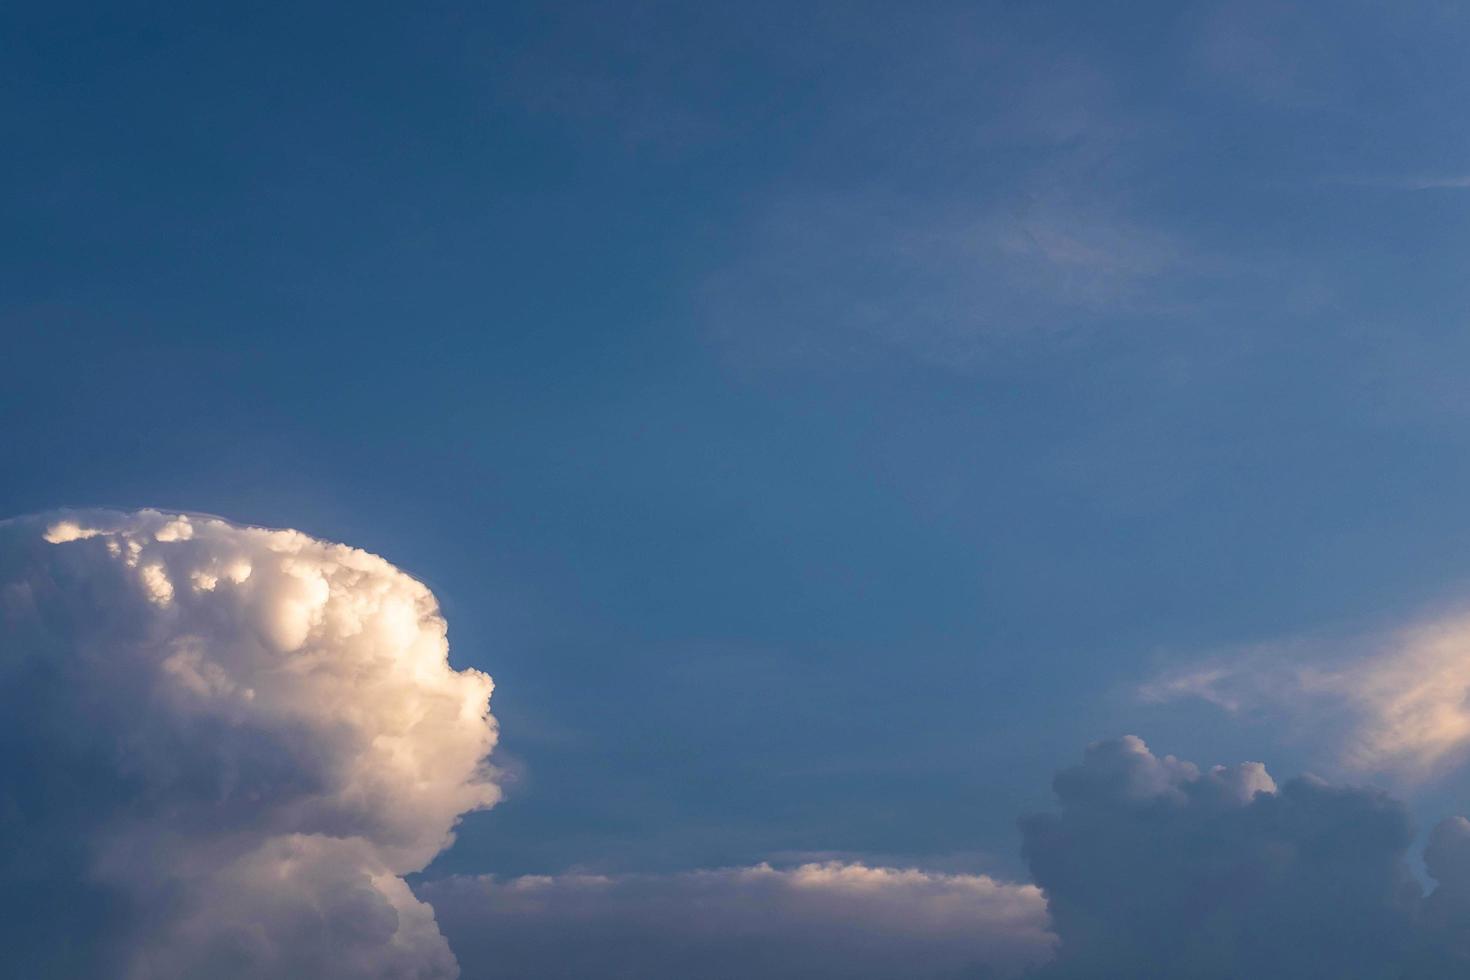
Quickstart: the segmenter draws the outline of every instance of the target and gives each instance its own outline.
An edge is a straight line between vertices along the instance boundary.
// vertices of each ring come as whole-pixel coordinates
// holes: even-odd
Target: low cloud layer
[[[1035,886],[1003,883],[983,875],[945,874],[842,863],[820,863],[782,871],[766,866],[657,875],[527,877],[503,881],[488,877],[458,877],[430,883],[419,891],[432,903],[470,978],[585,978],[647,980],[699,977],[703,980],[865,980],[1010,977],[1049,958],[1053,943],[1043,897]]]
[[[90,511],[61,513],[0,523],[0,756],[8,776],[0,786],[0,868],[11,902],[1,925],[9,967],[18,976],[448,978],[459,971],[429,907],[414,897],[401,876],[422,868],[449,843],[460,814],[494,804],[499,794],[485,761],[496,740],[488,675],[449,668],[445,625],[429,589],[374,555],[293,532],[236,527],[215,518]]]

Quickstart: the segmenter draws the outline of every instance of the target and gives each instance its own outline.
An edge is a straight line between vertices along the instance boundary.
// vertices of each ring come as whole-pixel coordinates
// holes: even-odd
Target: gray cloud
[[[1059,774],[1055,782],[1060,810],[1023,819],[1024,852],[1037,884],[1043,888],[1060,942],[1057,959],[1042,972],[1046,977],[1242,977],[1447,978],[1466,975],[1470,955],[1470,822],[1454,817],[1435,828],[1425,862],[1439,886],[1425,899],[1405,860],[1414,834],[1404,805],[1376,790],[1336,786],[1306,775],[1277,786],[1256,762],[1204,772],[1186,761],[1156,756],[1132,736],[1091,746],[1082,764]]]
[[[11,904],[3,926],[8,960],[19,976],[440,978],[457,976],[457,965],[428,908],[413,896],[401,876],[422,868],[448,843],[461,813],[493,804],[499,793],[484,762],[497,737],[487,706],[490,677],[448,667],[445,624],[428,589],[376,556],[293,532],[236,527],[219,520],[143,512],[63,512],[0,524],[0,860]]]

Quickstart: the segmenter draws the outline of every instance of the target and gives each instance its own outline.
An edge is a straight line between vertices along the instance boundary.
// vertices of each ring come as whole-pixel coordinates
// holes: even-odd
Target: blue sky
[[[1261,759],[1275,771],[1341,773],[1317,736],[1197,699],[1149,705],[1133,693],[1153,676],[1251,646],[1387,630],[1462,596],[1466,579],[1470,214],[1470,14],[1454,3],[1242,4],[311,4],[277,8],[13,4],[0,17],[0,103],[9,151],[0,156],[0,514],[93,504],[189,509],[349,542],[385,556],[433,586],[449,619],[453,663],[492,672],[510,782],[504,804],[468,818],[438,872],[679,871],[821,852],[1023,876],[1016,816],[1049,805],[1051,774],[1094,740],[1127,732],[1200,763]],[[1470,804],[1452,776],[1405,792],[1428,816]]]

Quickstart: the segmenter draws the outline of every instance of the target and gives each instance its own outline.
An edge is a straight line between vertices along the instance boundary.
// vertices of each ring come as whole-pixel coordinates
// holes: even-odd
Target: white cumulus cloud
[[[13,967],[31,976],[453,978],[459,970],[429,908],[402,881],[445,848],[462,813],[495,804],[499,792],[486,759],[496,741],[488,675],[449,667],[446,626],[429,589],[379,557],[295,532],[238,527],[212,517],[80,510],[0,523],[0,838],[0,875],[31,904],[3,927]]]

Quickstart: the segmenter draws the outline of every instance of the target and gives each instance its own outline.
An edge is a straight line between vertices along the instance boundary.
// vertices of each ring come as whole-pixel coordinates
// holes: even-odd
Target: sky
[[[1107,918],[1082,878],[1117,871],[1075,850],[1086,836],[1144,847],[1110,807],[1166,806],[1183,864],[1199,842],[1263,854],[1341,805],[1369,828],[1349,852],[1386,855],[1352,882],[1376,881],[1374,922],[1456,922],[1457,814],[1470,812],[1470,520],[1466,520],[1470,263],[1470,10],[1457,3],[623,3],[7,4],[0,29],[0,517],[52,514],[12,525],[7,576],[29,583],[75,552],[79,580],[168,569],[181,607],[196,556],[119,567],[102,545],[167,525],[139,510],[300,532],[376,554],[431,591],[446,624],[450,677],[493,676],[494,796],[435,809],[429,841],[402,861],[375,842],[362,860],[415,891],[382,892],[401,917],[431,904],[466,977],[495,976],[464,951],[493,936],[536,964],[603,908],[583,888],[601,881],[625,917],[594,928],[614,948],[703,888],[733,921],[774,906],[792,965],[804,934],[871,916],[900,962],[934,923],[839,905],[871,885],[904,907],[982,893],[989,904],[934,944],[937,969],[1022,969],[1056,953],[1055,971],[1143,949],[1156,965],[1205,956]],[[1440,943],[1384,926],[1383,957],[1437,974]],[[5,738],[12,784],[60,750],[14,725]],[[1362,935],[1365,904],[1292,929]],[[1243,865],[1324,889],[1320,867]],[[516,881],[549,890],[525,929]],[[1258,977],[1277,946],[1229,961]],[[50,542],[60,521],[104,534]],[[146,581],[128,602],[161,616]]]

